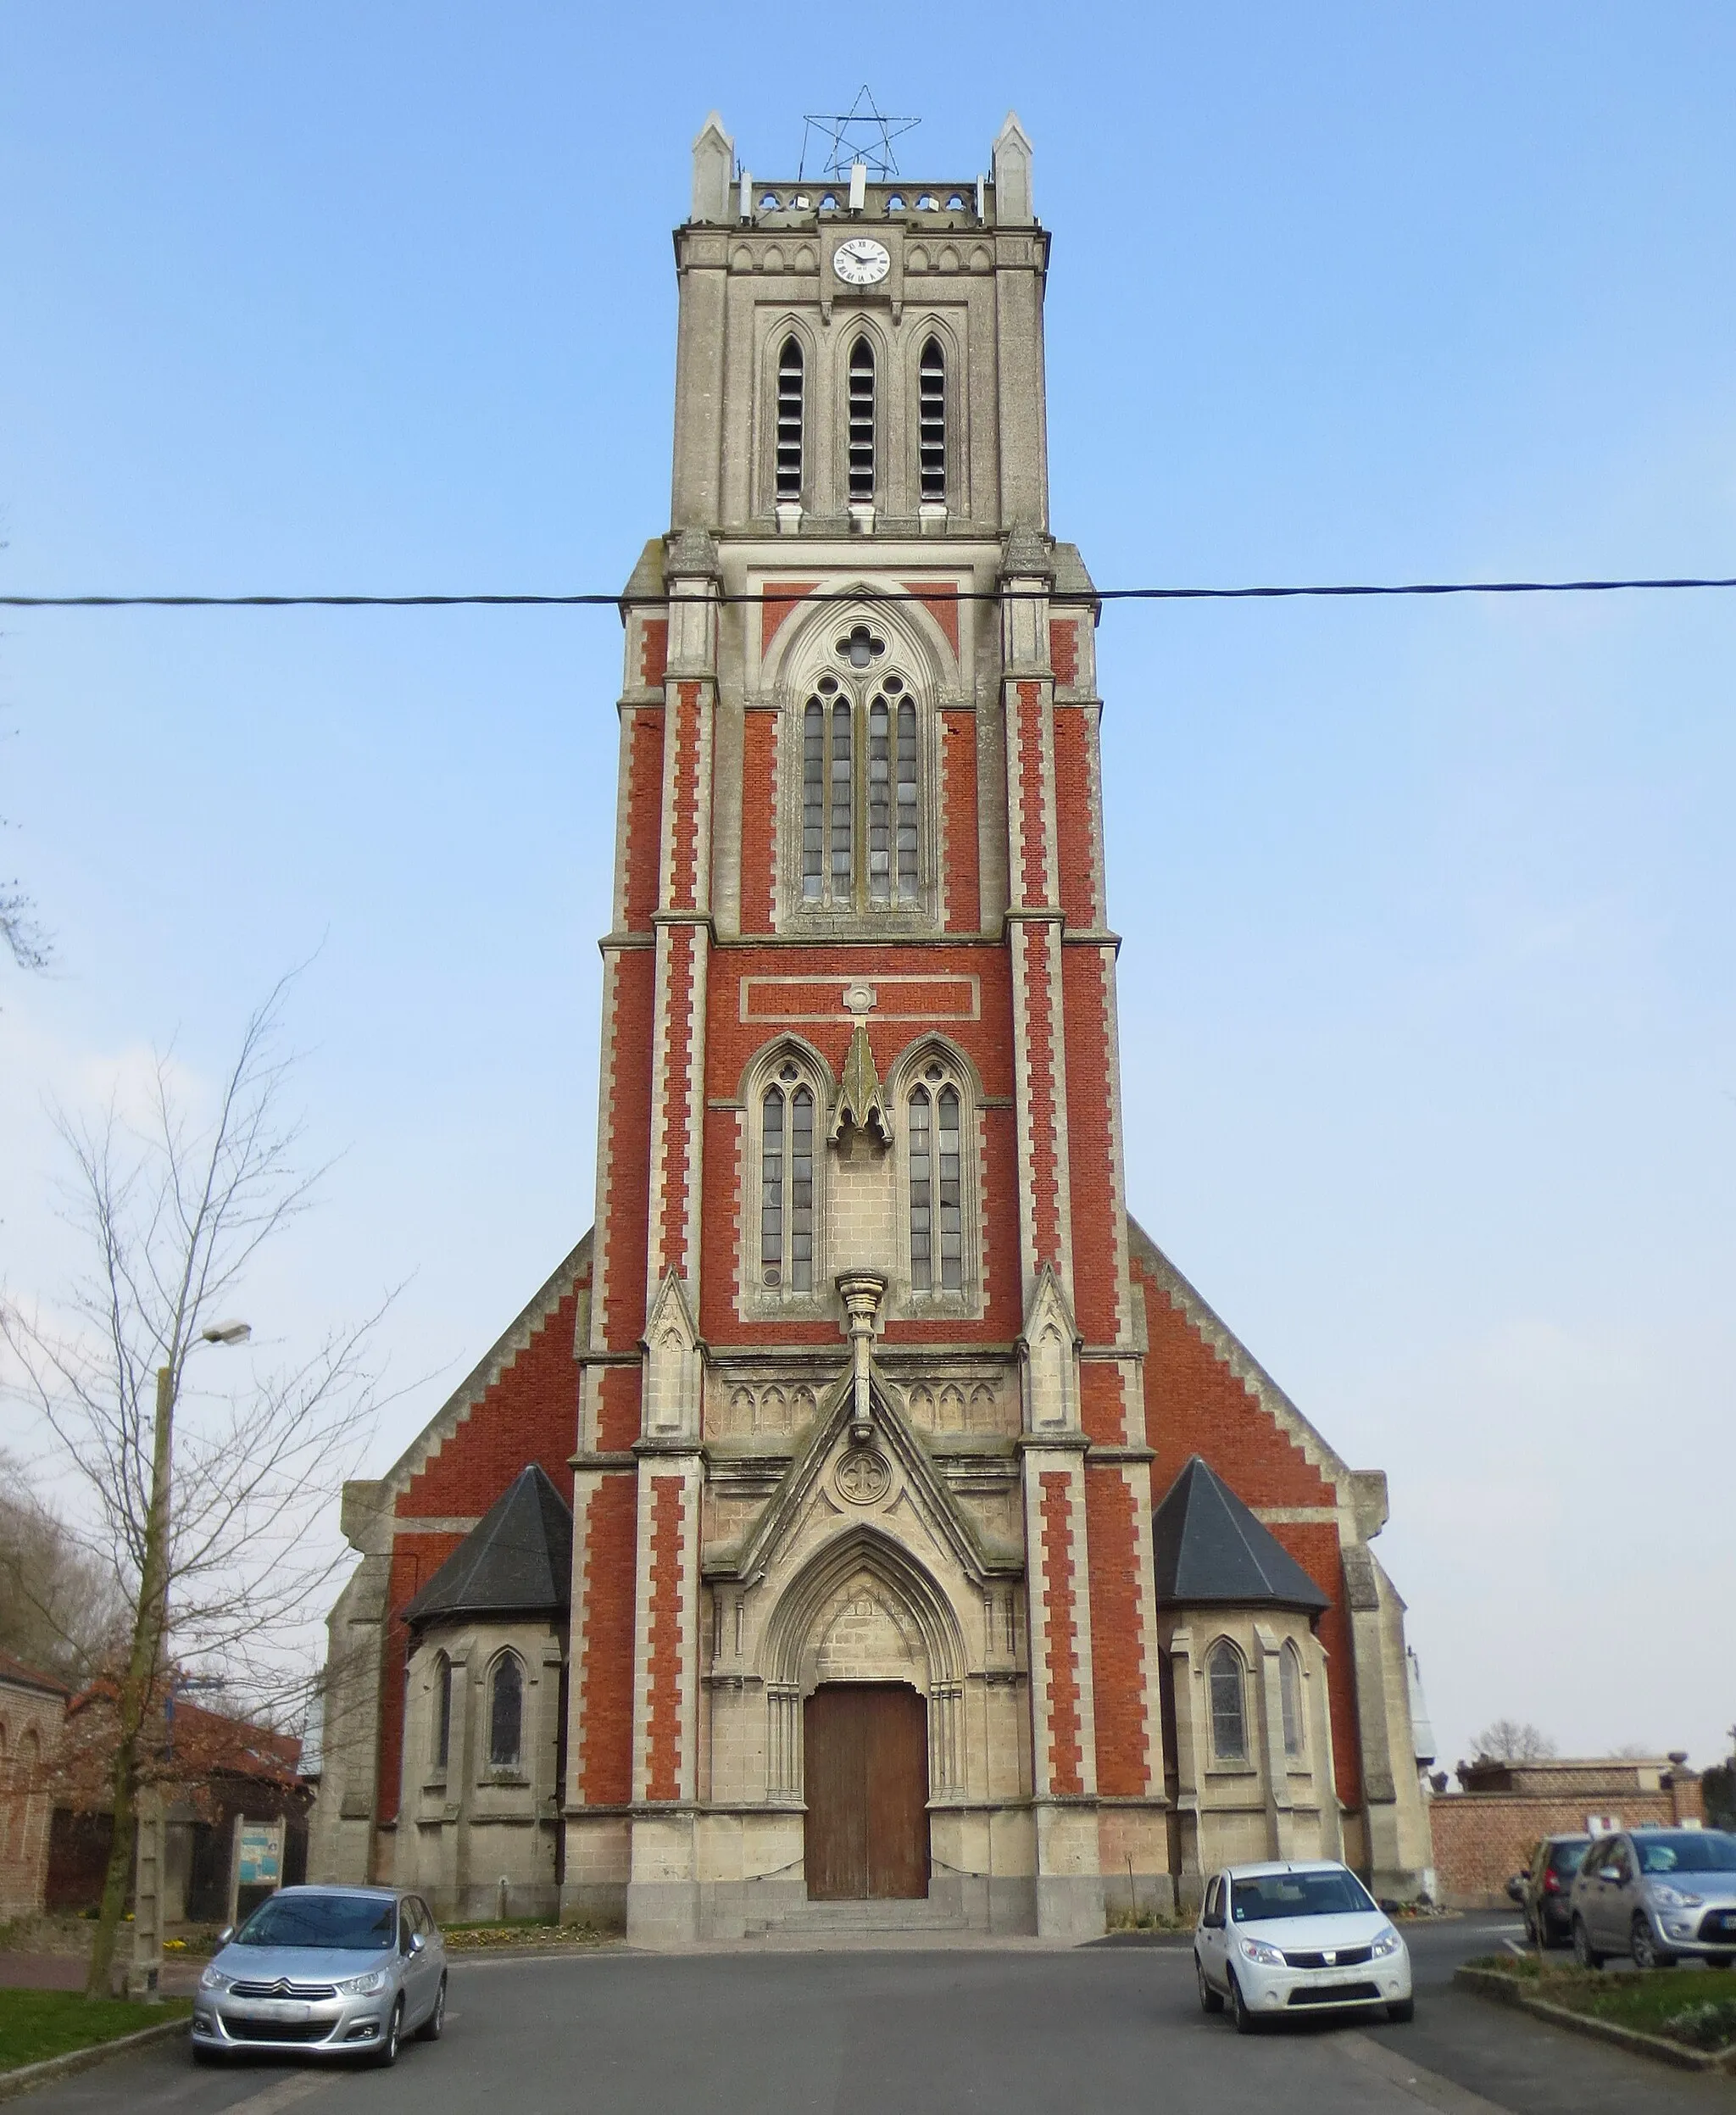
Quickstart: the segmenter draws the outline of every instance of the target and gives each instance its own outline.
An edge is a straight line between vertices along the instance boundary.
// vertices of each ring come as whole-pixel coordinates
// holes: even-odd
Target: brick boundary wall
[[[1431,1801],[1429,1812],[1438,1897],[1447,1907],[1476,1909],[1511,1906],[1505,1888],[1509,1877],[1521,1870],[1538,1841],[1546,1834],[1583,1832],[1589,1812],[1613,1815],[1625,1826],[1665,1825],[1702,1818],[1699,1779],[1684,1773],[1660,1791],[1602,1790],[1555,1796],[1496,1792],[1444,1794]]]

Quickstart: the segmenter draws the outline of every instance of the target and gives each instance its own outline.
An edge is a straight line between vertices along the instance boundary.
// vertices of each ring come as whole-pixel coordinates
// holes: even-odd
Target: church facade
[[[1428,1830],[1412,1734],[1401,1601],[1370,1548],[1388,1512],[1384,1477],[1349,1468],[1130,1217],[1124,1193],[1114,935],[1106,897],[1093,581],[1048,521],[1043,311],[1049,237],[1032,213],[1030,143],[1010,118],[985,180],[753,182],[715,118],[695,142],[692,217],[675,234],[679,304],[671,528],[647,545],[626,591],[613,925],[605,940],[595,1224],[390,1472],[346,1488],[344,1527],[361,1560],[331,1617],[324,1756],[309,1876],[415,1884],[442,1913],[583,1915],[648,1943],[739,1936],[869,1901],[952,1926],[1088,1936],[1121,1913],[1197,1901],[1201,1875],[1229,1859],[1343,1855],[1385,1896],[1425,1886]]]

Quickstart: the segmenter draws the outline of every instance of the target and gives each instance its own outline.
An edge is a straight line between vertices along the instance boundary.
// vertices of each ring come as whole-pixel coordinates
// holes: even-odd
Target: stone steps
[[[925,1899],[810,1902],[798,1905],[778,1916],[761,1918],[750,1917],[744,1926],[744,1936],[750,1940],[774,1935],[868,1934],[887,1932],[954,1932],[967,1929],[966,1918]]]

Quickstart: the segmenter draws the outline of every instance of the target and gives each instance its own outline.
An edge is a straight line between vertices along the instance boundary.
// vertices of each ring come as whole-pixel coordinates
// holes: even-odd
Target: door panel
[[[915,1690],[893,1684],[826,1684],[816,1690],[805,1706],[806,1870],[810,1900],[922,1898],[926,1895],[929,1876],[926,1706]]]

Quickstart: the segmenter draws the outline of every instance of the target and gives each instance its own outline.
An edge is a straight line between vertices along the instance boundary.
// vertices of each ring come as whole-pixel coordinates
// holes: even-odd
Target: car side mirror
[[[1611,1865],[1606,1865],[1600,1869],[1598,1876],[1600,1880],[1610,1883],[1619,1883],[1622,1877],[1619,1867]]]
[[[423,1934],[420,1932],[415,1932],[411,1934],[409,1943],[409,1951],[413,1953],[420,1953],[424,1948],[426,1941]]]

